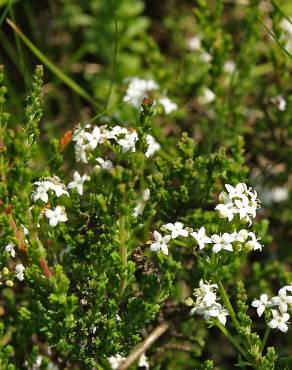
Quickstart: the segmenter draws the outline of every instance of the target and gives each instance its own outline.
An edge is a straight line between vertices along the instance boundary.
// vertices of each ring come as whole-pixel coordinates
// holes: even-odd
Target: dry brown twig
[[[119,367],[118,370],[125,370],[129,368],[132,364],[138,360],[141,355],[146,352],[157,339],[169,328],[168,324],[164,322],[155,328],[145,340],[135,348],[125,360]]]

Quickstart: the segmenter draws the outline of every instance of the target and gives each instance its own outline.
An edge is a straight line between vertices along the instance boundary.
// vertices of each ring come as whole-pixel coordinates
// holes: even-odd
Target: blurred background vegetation
[[[41,123],[43,143],[39,156],[40,163],[49,157],[46,143],[50,143],[52,137],[60,137],[67,131],[97,115],[100,122],[110,120],[135,126],[140,112],[123,101],[129,77],[152,78],[159,84],[161,94],[167,94],[179,107],[170,116],[157,109],[154,130],[168,155],[179,156],[173,144],[185,131],[194,139],[198,153],[210,154],[222,147],[232,156],[234,148],[243,143],[249,183],[257,189],[263,202],[260,218],[266,218],[269,222],[270,247],[251,259],[246,272],[249,276],[248,288],[253,295],[258,295],[272,280],[276,292],[279,275],[284,281],[288,278],[284,271],[291,272],[292,208],[292,133],[291,116],[292,110],[291,79],[292,27],[287,18],[292,17],[292,3],[288,0],[269,1],[251,0],[159,0],[0,0],[0,64],[5,65],[5,83],[9,90],[8,108],[23,121],[22,102],[31,82],[32,72],[36,64],[42,63],[45,69],[44,100],[45,113]],[[205,358],[211,352],[216,363],[222,363],[221,369],[231,369],[228,359],[233,353],[223,340],[218,346],[218,333],[212,328],[208,347],[204,346],[206,331],[202,322],[201,334],[190,337],[192,321],[176,317],[180,331],[175,338],[163,338],[152,355],[162,365],[161,369],[191,369],[198,364],[196,357]],[[276,345],[284,354],[291,354],[291,330],[288,336],[278,336]],[[214,92],[215,98],[209,102],[201,99],[206,88]],[[175,309],[170,306],[165,310],[175,317]],[[7,17],[14,23],[7,23]],[[177,290],[184,288],[178,284]]]

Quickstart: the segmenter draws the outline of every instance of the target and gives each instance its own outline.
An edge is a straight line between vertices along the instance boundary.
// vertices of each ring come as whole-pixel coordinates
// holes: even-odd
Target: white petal
[[[212,251],[215,253],[217,253],[222,249],[222,245],[218,243],[219,244],[214,244],[213,249],[212,247]]]
[[[268,324],[269,327],[275,329],[273,328],[277,328],[278,324],[277,320],[276,319],[272,319]]]
[[[265,310],[265,306],[264,305],[260,305],[257,309],[258,316],[261,317],[263,313]]]
[[[168,255],[168,248],[167,244],[162,244],[161,247],[161,251],[166,255]]]
[[[287,332],[288,331],[288,327],[287,324],[283,323],[279,323],[278,325],[278,329],[283,332]]]
[[[53,217],[49,220],[49,224],[51,227],[55,227],[57,225],[58,221],[57,217]]]

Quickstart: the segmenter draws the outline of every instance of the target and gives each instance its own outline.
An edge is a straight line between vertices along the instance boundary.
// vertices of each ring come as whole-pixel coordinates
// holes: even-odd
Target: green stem
[[[226,307],[228,311],[234,326],[236,327],[234,328],[238,328],[240,325],[236,317],[236,315],[232,305],[230,301],[227,293],[220,279],[216,274],[215,276],[215,281],[217,285],[221,296]]]
[[[262,353],[265,347],[266,343],[267,340],[271,329],[269,328],[271,327],[267,326],[266,331],[265,331],[263,339],[261,345],[260,352]]]
[[[120,249],[120,253],[122,262],[123,270],[121,279],[120,290],[120,295],[121,297],[126,287],[126,279],[127,259],[127,251],[126,240],[125,215],[121,214],[119,221],[119,233]]]
[[[218,322],[217,325],[218,327],[221,331],[233,345],[246,360],[249,361],[248,356],[246,352],[240,345],[238,342],[228,331],[222,324]]]
[[[170,240],[175,244],[176,244],[180,246],[187,247],[187,244],[177,240],[173,239],[174,240]]]

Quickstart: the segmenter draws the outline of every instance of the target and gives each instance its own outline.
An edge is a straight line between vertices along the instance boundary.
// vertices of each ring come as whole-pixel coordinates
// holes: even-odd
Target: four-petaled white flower
[[[137,134],[134,130],[133,132],[130,132],[125,135],[124,138],[117,140],[117,142],[122,148],[122,152],[124,153],[129,151],[134,152],[136,151],[136,147],[135,146],[136,143],[139,139]]]
[[[257,312],[259,317],[262,315],[266,308],[268,308],[272,306],[271,302],[268,298],[268,295],[266,294],[261,294],[260,297],[260,299],[256,299],[250,304],[254,307],[257,308]]]
[[[102,169],[109,170],[113,169],[113,164],[111,160],[104,160],[103,158],[99,157],[95,159],[99,163],[96,166],[96,168],[100,169],[100,168]]]
[[[161,250],[165,255],[168,255],[168,242],[170,241],[171,237],[170,235],[167,235],[163,237],[162,236],[160,233],[155,230],[153,234],[155,242],[151,244],[150,249],[153,251],[157,251]]]
[[[163,229],[164,228],[170,231],[171,231],[171,238],[174,239],[178,237],[179,236],[187,237],[188,236],[188,232],[185,228],[184,230],[184,225],[180,222],[175,222],[174,224],[170,223],[163,225]]]
[[[15,245],[12,243],[10,243],[5,246],[5,251],[9,253],[10,253],[11,257],[15,258],[16,253],[15,252],[15,248],[14,250]]]
[[[278,295],[278,296],[272,298],[271,300],[273,305],[277,305],[278,306],[280,311],[283,313],[287,312],[288,308],[289,307],[287,306],[292,304],[292,295],[288,296],[290,295],[287,296],[287,290],[283,288],[279,290]]]
[[[197,242],[199,246],[199,249],[204,249],[206,243],[207,244],[212,243],[212,241],[210,237],[206,236],[205,228],[203,225],[197,232],[193,232],[190,234]]]
[[[97,147],[97,144],[102,143],[104,142],[105,138],[100,129],[98,126],[95,126],[92,132],[91,133],[87,132],[84,135],[88,142],[88,143],[86,146],[88,149],[93,150]]]
[[[227,319],[226,318],[229,314],[227,309],[221,307],[221,305],[217,304],[212,306],[211,307],[211,308],[205,311],[204,314],[204,319],[207,320],[208,320],[212,317],[216,317],[222,325],[225,325]]]
[[[51,227],[55,227],[59,222],[65,222],[68,220],[64,210],[63,207],[59,206],[57,206],[54,210],[48,209],[46,210],[45,214],[46,216],[49,220],[49,224]]]
[[[45,182],[35,182],[34,184],[38,185],[37,186],[35,190],[32,194],[32,198],[35,203],[38,199],[39,199],[46,203],[48,202],[48,195],[47,193],[50,188],[50,183],[47,181],[43,181]]]
[[[77,192],[81,195],[83,194],[83,186],[84,182],[88,179],[88,177],[85,173],[82,177],[77,171],[75,171],[73,177],[75,179],[68,184],[68,188],[71,189],[76,188]]]
[[[25,267],[21,264],[17,264],[15,268],[15,272],[16,276],[19,281],[23,281],[24,279],[24,273]]]
[[[217,253],[222,250],[233,251],[232,241],[233,243],[234,241],[234,237],[233,235],[228,233],[224,233],[222,236],[217,234],[213,234],[211,237],[211,239],[214,244],[212,249],[214,253]]]
[[[277,329],[276,328],[283,332],[287,332],[288,330],[288,326],[287,324],[290,317],[291,316],[287,313],[280,314],[277,310],[272,310],[273,319],[268,323],[268,326],[273,329]]]
[[[227,193],[221,193],[220,198],[223,199],[224,199],[224,203],[222,203],[218,204],[215,208],[216,211],[217,209],[219,213],[222,218],[227,218],[230,223],[233,219],[237,211],[236,207],[235,207],[231,198],[227,195],[223,195]]]

